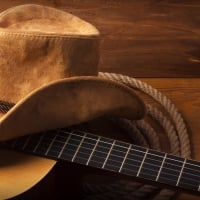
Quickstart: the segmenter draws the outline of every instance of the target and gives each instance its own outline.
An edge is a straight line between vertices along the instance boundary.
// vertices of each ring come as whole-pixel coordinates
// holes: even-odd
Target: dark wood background
[[[100,50],[101,56],[99,65],[100,71],[105,71],[119,73],[140,78],[159,90],[173,101],[183,115],[187,124],[189,130],[192,143],[194,157],[200,160],[200,79],[200,0],[103,0],[36,0],[32,1],[28,0],[7,0],[0,2],[0,11],[4,10],[10,7],[27,3],[33,3],[46,5],[58,8],[72,13],[82,18],[95,25],[99,30],[101,34],[101,46]],[[186,195],[182,195],[178,198],[182,200],[195,199],[200,199]]]
[[[94,24],[99,30],[101,34],[101,47],[100,70],[105,71],[120,73],[122,69],[124,74],[139,77],[200,77],[200,1],[198,0],[111,0],[33,0],[7,0],[1,2],[0,11],[13,6],[26,3],[36,3],[55,7],[72,13]]]

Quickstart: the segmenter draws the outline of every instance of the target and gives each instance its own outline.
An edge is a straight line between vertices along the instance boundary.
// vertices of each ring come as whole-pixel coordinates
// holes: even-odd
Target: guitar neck
[[[32,135],[19,138],[6,142],[7,147],[33,154],[59,160],[65,160],[106,170],[115,172],[134,177],[137,177],[146,180],[164,184],[189,191],[200,192],[200,162],[193,160],[179,157],[165,153],[134,145],[116,140],[91,134],[77,130],[63,129],[56,132],[55,131],[46,133]]]

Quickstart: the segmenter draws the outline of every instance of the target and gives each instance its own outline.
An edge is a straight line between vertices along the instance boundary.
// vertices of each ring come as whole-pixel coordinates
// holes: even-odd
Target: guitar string
[[[66,143],[58,139],[57,139],[54,141],[61,143],[61,144],[65,144]],[[99,147],[109,150],[110,149],[106,147],[98,144],[98,148]],[[116,156],[114,157],[125,158],[116,154],[113,154],[111,151],[111,155]],[[133,155],[137,157],[142,158],[142,156],[129,153],[128,155]],[[151,158],[148,158],[149,160],[162,162],[162,161]],[[145,161],[145,163],[146,163],[153,166],[157,167],[160,165],[155,165],[151,163],[149,163]],[[113,149],[113,151],[125,153],[123,154],[127,153],[119,150]],[[82,146],[80,147],[88,150],[92,150],[92,149],[85,147]],[[89,143],[84,141],[84,144],[94,145],[95,144]],[[71,145],[75,147],[76,147],[76,145],[68,142],[67,144]],[[95,152],[104,153],[106,152],[95,150]],[[78,142],[80,141],[73,138],[72,138],[69,140],[78,141]],[[140,152],[143,152],[135,149],[134,149],[130,149],[132,150]],[[127,160],[132,160],[136,161],[138,160],[130,159],[132,158],[127,158]],[[177,166],[180,167],[180,166],[172,164],[168,163],[173,166]],[[54,147],[59,147],[58,145],[54,145]],[[45,138],[48,139],[51,141],[51,138]],[[64,137],[63,137],[59,135],[59,137],[66,138]],[[48,143],[44,143],[42,144],[47,144],[48,146]],[[101,142],[105,143],[106,142],[100,141]],[[179,172],[180,171],[174,170],[175,171]],[[34,139],[36,138],[31,138]],[[89,139],[91,138],[86,138]],[[83,153],[82,151],[81,153]],[[165,168],[164,166],[163,168]]]
[[[135,148],[140,147],[138,148],[143,148],[144,150],[144,151],[136,149],[134,149],[135,151],[140,152],[145,154],[147,148],[141,147],[137,145],[131,145]],[[183,161],[176,160],[172,158],[167,157],[168,160],[174,161],[178,163],[181,163],[181,167],[182,165],[184,160],[184,158],[176,156],[175,157],[182,159],[183,159]],[[67,132],[67,131],[62,129],[62,132],[60,133],[64,133],[73,135],[77,136],[82,137],[81,135],[77,134],[76,134],[73,132],[78,130],[75,130],[71,132]],[[162,156],[152,153],[148,152],[148,155],[153,155],[151,156],[159,157],[163,159],[164,154],[163,156]],[[116,144],[115,145],[115,146],[123,148],[127,150],[128,150],[128,147],[123,146]],[[191,163],[187,163],[187,165],[195,166],[200,168],[200,165],[193,164]],[[87,133],[89,135],[93,135],[93,134],[83,131],[79,131],[77,132],[83,133]],[[97,140],[89,137],[85,137],[88,139],[96,141]],[[112,145],[112,143],[101,141],[103,143],[107,144]],[[130,143],[129,143],[118,141],[125,144],[130,145]],[[158,150],[152,150],[155,151],[156,152],[165,154],[165,153],[157,151]],[[111,138],[101,137],[103,139],[108,139],[108,140]],[[171,165],[180,167],[180,166],[175,164],[171,164]],[[175,156],[174,155],[168,154],[167,152],[167,155],[171,156]],[[192,159],[187,159],[187,161],[192,161]],[[195,171],[199,172],[199,170],[193,169]],[[196,161],[194,162],[196,162],[200,164],[200,162]],[[191,169],[186,167],[185,167],[185,169]],[[129,155],[133,155],[135,154],[131,154]],[[111,140],[113,140],[112,138]],[[104,148],[106,148],[105,146]],[[151,150],[153,149],[149,149]],[[118,151],[120,151],[119,149]],[[157,159],[156,161],[158,161]]]
[[[142,178],[148,180],[155,181],[161,183],[167,183],[160,180],[159,179],[160,178],[161,178],[167,181],[174,181],[174,179],[167,178],[166,176],[162,177],[163,176],[159,176],[159,177],[158,180],[156,180],[157,176],[154,176],[150,175],[151,179],[146,177],[146,178],[142,176],[141,175],[148,176],[149,176],[149,173],[144,171],[140,172],[140,174],[139,176],[136,176],[138,170],[134,170],[129,168],[124,167],[123,166],[122,171],[116,170],[109,168],[105,168],[108,167],[116,167],[115,165],[109,164],[107,163],[103,169],[109,170],[114,172],[118,171],[118,172],[126,175],[130,175],[130,176]],[[193,184],[186,182],[184,182],[184,186],[181,187],[188,186],[192,186],[195,191],[194,187],[195,188],[197,188],[199,186],[199,182],[193,182]],[[153,170],[148,168],[142,167],[142,169],[149,170],[157,173],[157,171]],[[94,160],[91,160],[94,162],[102,165],[102,163]],[[168,173],[162,172],[162,174],[169,175],[173,176],[173,175]],[[169,183],[167,184],[174,186],[175,186],[177,181],[173,184],[175,185]],[[134,166],[138,167],[137,165],[131,164],[133,165],[127,164],[132,167]],[[87,161],[87,159],[85,158],[80,158],[83,160]],[[186,180],[190,180],[193,181],[193,179],[187,178],[186,179]],[[81,164],[81,163],[75,160],[75,162]],[[103,158],[101,157],[99,157],[95,156],[95,157],[99,158]],[[118,161],[113,160],[116,162],[118,162]],[[135,173],[135,175],[131,174],[134,173]],[[89,166],[93,166],[91,165],[89,164]],[[99,167],[95,166],[98,168],[101,168]],[[110,157],[109,160],[111,160]],[[118,163],[122,164],[121,163],[121,162]],[[175,177],[177,178],[176,175]],[[184,179],[186,178],[182,178]],[[127,172],[128,171],[130,172]],[[153,178],[155,179],[152,179]]]
[[[123,174],[132,176],[133,177],[137,177],[132,174],[133,173],[137,174],[138,170],[134,170],[129,168],[124,167],[123,166],[122,171],[116,170],[110,168],[106,168],[107,167],[116,167],[115,165],[109,164],[107,163],[105,168],[103,168],[104,169],[115,172],[118,171],[118,172]],[[149,175],[149,173],[141,172],[139,178],[141,178],[145,179],[162,183],[167,183],[162,181],[161,181],[158,179],[157,181],[149,178],[142,177],[141,175]],[[196,187],[200,184],[198,183],[200,182],[192,182],[195,184],[188,183],[189,182],[184,182],[184,186],[181,187],[188,186],[192,186],[193,188],[193,190],[195,190],[194,188],[198,188]],[[159,176],[163,179],[167,181],[174,181],[174,179],[172,179],[165,177]],[[91,159],[91,161],[102,165],[102,163]],[[81,160],[87,161],[89,159],[83,158],[82,157]],[[81,164],[80,162],[75,159],[75,163]],[[129,163],[129,166],[135,166],[138,167],[138,166],[133,164],[131,165]],[[99,158],[103,158],[105,157],[96,156],[95,157]],[[167,173],[163,173],[163,174],[170,175],[172,174]],[[58,158],[55,156],[51,156],[49,157]],[[151,170],[149,171],[156,172],[158,171]],[[194,180],[189,178],[185,180]],[[90,164],[87,165],[95,167],[94,166]],[[147,168],[143,167],[143,169],[147,169],[150,170]],[[151,176],[152,178],[156,178],[157,177]],[[173,186],[173,184],[168,183],[168,184]],[[97,168],[101,168],[103,167],[99,167],[95,166]],[[65,153],[63,154],[68,155],[67,153],[65,154]],[[117,161],[113,160],[116,162],[119,162]],[[110,157],[109,160],[111,160]],[[196,183],[198,184],[196,185],[195,183]],[[81,158],[76,158],[79,159]],[[84,165],[83,162],[82,164]],[[119,163],[121,163],[120,161]],[[127,172],[128,171],[130,172]],[[175,186],[175,183],[174,184]]]
[[[82,137],[81,135],[77,134],[74,133],[74,131],[70,132],[68,132],[65,130],[61,129],[61,133],[64,133],[73,135],[77,136]],[[176,160],[172,158],[167,157],[169,158],[166,159],[173,161],[178,162],[176,163],[180,163],[182,164],[184,160],[182,161]],[[162,156],[152,153],[147,153],[150,155],[157,157],[163,158]],[[198,165],[190,163],[187,162],[187,165],[195,166],[200,168],[200,165]],[[115,146],[123,148],[127,150],[128,149],[127,147],[115,144]],[[92,135],[93,135],[93,134],[83,131],[78,130],[78,132],[82,133],[86,133]],[[146,152],[141,150],[135,149],[134,150],[138,152],[144,153]],[[96,141],[97,140],[89,137],[85,137],[88,139]],[[111,145],[112,143],[101,141],[102,143],[109,144]],[[144,147],[136,146],[138,145],[133,145],[133,147],[138,147],[142,148]],[[105,139],[109,139],[111,138],[102,137],[101,138]],[[163,153],[164,154],[163,152],[159,152],[160,151],[152,150],[157,152],[159,153]],[[131,144],[124,142],[123,142],[122,143],[129,145]],[[184,158],[176,156],[175,157],[179,158],[184,159]],[[187,159],[187,161],[192,161],[192,159]],[[173,164],[171,165],[178,166],[180,165]],[[198,173],[198,170],[194,169],[193,170],[193,171],[197,171]],[[195,162],[200,164],[198,161],[195,161]],[[185,167],[185,169],[191,169],[186,167]],[[172,154],[166,154],[170,156]],[[75,131],[77,131],[76,129]],[[48,134],[47,132],[46,134]],[[94,136],[96,136],[95,134]],[[60,137],[62,137],[61,135]],[[112,138],[111,140],[113,140]],[[145,151],[145,148],[144,149]]]
[[[78,137],[82,137],[81,135],[75,134],[73,132],[73,134],[70,132],[63,131],[60,133],[65,133],[78,136]],[[147,153],[150,155],[152,155],[157,157],[164,158],[155,154]],[[199,176],[192,173],[183,172],[186,174],[194,175],[195,176],[199,177]],[[172,164],[168,162],[171,166],[174,166],[181,167],[181,166],[173,164]],[[134,150],[138,152],[145,153],[145,152],[135,149]],[[96,140],[92,138],[87,137],[85,138],[90,139],[96,141]],[[110,145],[112,144],[107,142],[101,141],[103,143],[110,144]],[[126,147],[118,145],[116,145],[114,146],[119,146],[123,148],[127,148]],[[166,158],[169,160],[177,161],[174,159]],[[152,160],[159,161],[159,160],[148,158],[148,159]],[[191,170],[190,168],[184,167],[184,169],[188,169]],[[194,169],[191,171],[194,171],[199,172],[199,171]],[[106,147],[102,146],[104,149],[108,149]],[[123,151],[117,150],[114,151],[122,152]],[[58,141],[61,143],[63,143],[63,141]],[[64,137],[63,137],[59,135],[59,137],[66,138]],[[131,153],[128,155],[133,155],[135,154],[131,154]],[[133,145],[134,148],[134,146],[138,147],[135,145]],[[110,138],[106,138],[104,139],[108,139]],[[177,172],[179,171],[175,170],[173,171],[177,171]],[[80,140],[75,140],[78,141]],[[189,164],[188,162],[187,164]],[[182,162],[181,163],[182,165]]]
[[[95,135],[90,133],[89,132],[72,129],[74,131],[70,132],[65,131],[67,130],[61,129],[63,133],[75,135],[81,137],[82,137],[81,135],[73,133],[76,131],[80,132],[81,133],[87,133],[89,135]],[[152,149],[146,148],[141,146],[135,145],[133,143],[133,146],[137,148],[137,147],[145,149],[143,150],[145,151],[139,150],[137,149],[136,151],[143,153],[147,152],[146,151],[146,149],[152,150],[156,152],[166,154],[163,152]],[[183,159],[183,161],[176,160],[172,158],[166,158],[169,160],[176,161],[174,162],[180,163],[182,164],[184,160],[184,158],[180,157],[170,154],[167,153],[167,155],[171,156],[175,156],[178,159]],[[194,161],[199,164],[199,165],[194,164],[190,163],[187,163],[187,165],[190,165],[195,166],[200,168],[200,163],[200,162],[195,160],[189,159],[186,160],[189,161]],[[154,155],[152,156],[163,158],[162,156],[152,153],[150,153],[148,152],[149,155]],[[124,146],[118,145],[116,143],[115,147],[116,146],[123,148],[127,150],[129,148]],[[119,141],[120,142],[125,144],[130,145],[130,143]],[[111,144],[113,143],[105,142],[101,141],[104,143],[112,145]],[[90,139],[96,141],[95,139],[87,137],[87,139]],[[109,139],[111,138],[102,137],[101,138],[105,139]],[[176,165],[174,166],[178,166],[180,165]],[[113,140],[112,138],[111,140]],[[188,169],[190,169],[189,167]]]
[[[115,161],[113,162],[122,164],[122,162],[117,160],[112,160],[114,159],[109,158],[109,161]],[[127,166],[134,167],[132,166],[138,167],[138,165],[134,165],[133,163],[129,164],[130,163],[126,163],[127,167],[129,167]],[[150,166],[160,167],[159,165],[155,165],[147,162],[145,160],[145,164],[152,165]],[[155,173],[159,172],[152,169],[144,167],[143,168],[143,169],[152,171],[153,172],[157,172]],[[170,174],[166,172],[163,172],[162,170],[162,174],[170,175],[176,177],[178,176],[171,174]],[[59,151],[53,150],[52,150],[51,149],[51,153],[57,153],[58,155]],[[90,154],[83,152],[79,151],[79,153],[89,156],[87,155],[91,155]],[[137,162],[141,162],[139,161],[134,159],[130,159],[128,158],[126,160],[136,161]],[[104,160],[104,157],[93,155],[93,157],[99,158],[103,158]],[[195,179],[189,178],[182,178],[185,179],[193,181]],[[68,153],[63,152],[62,154],[63,156],[68,155]],[[101,163],[91,159],[91,161],[101,164],[103,163]],[[79,158],[77,159],[82,159],[87,161],[89,159],[83,158]],[[169,169],[174,172],[175,171],[179,173],[180,173],[180,171],[174,170],[173,170]],[[77,147],[77,146],[70,143],[67,143],[75,147]],[[75,151],[69,148],[66,149],[69,151]],[[132,170],[128,168],[124,168],[123,166],[123,169],[130,170],[130,171]],[[109,164],[105,164],[111,166],[116,167],[116,166]],[[95,150],[95,152],[99,152],[102,153],[102,151],[99,151]],[[168,168],[164,167],[162,167],[162,169],[164,168],[169,170]],[[87,149],[89,148],[82,147],[81,148]],[[117,157],[123,158],[125,157],[118,156]],[[137,157],[141,157],[142,158],[141,156],[137,156]],[[112,153],[109,155],[113,155]],[[54,157],[57,158],[57,156]],[[89,150],[91,150],[90,148]],[[50,154],[49,156],[51,156]],[[114,156],[116,156],[115,154]],[[170,180],[169,178],[168,180]],[[76,161],[76,158],[75,159]]]
[[[186,174],[195,176],[199,178],[199,176],[195,174],[191,173],[183,172]],[[144,163],[154,166],[160,167],[159,165],[155,165],[147,162]],[[71,134],[73,133],[69,132],[64,131],[65,134],[68,133],[66,134]],[[61,143],[65,143],[63,141],[59,141],[58,139],[56,141]],[[157,161],[159,161],[154,159],[149,158],[147,159]],[[180,171],[170,169],[172,171],[178,172]],[[80,137],[83,137],[81,136],[76,134],[72,134]],[[81,147],[83,148],[91,150],[91,149],[85,147]],[[115,156],[123,158],[123,157],[117,155],[113,155]],[[110,149],[103,146],[100,146],[106,149]],[[130,159],[129,160],[137,161],[138,160]],[[175,165],[168,163],[173,166],[178,166],[176,165]],[[86,138],[90,139],[94,139],[92,138],[86,137]],[[115,151],[121,152],[123,151],[116,150]],[[76,145],[71,144],[72,145],[76,147]],[[167,169],[169,168],[164,167],[163,168]],[[106,143],[106,142],[101,141],[101,142]],[[193,180],[193,179],[188,178],[188,179]],[[141,156],[136,156],[139,157],[143,157]],[[59,135],[59,137],[63,137],[61,136]],[[75,140],[77,141],[79,142],[79,140]],[[110,144],[112,143],[108,143],[106,144]],[[106,152],[102,152],[100,153],[104,153]],[[133,155],[135,154],[131,154],[129,155]],[[51,141],[51,138],[47,138],[50,139]],[[62,134],[63,132],[63,131],[61,132]],[[89,144],[90,144],[92,143],[87,143]],[[94,140],[96,141],[95,138]],[[63,138],[65,138],[64,136]],[[76,139],[72,139],[74,140]],[[84,142],[86,143],[88,142]],[[69,144],[71,143],[67,143]],[[137,149],[136,151],[138,151]],[[100,152],[99,150],[98,152]],[[141,150],[140,152],[142,152]],[[115,161],[114,159],[113,161]],[[179,165],[178,167],[180,167]]]
[[[145,159],[145,164],[147,164],[151,166],[160,168],[160,165],[153,164],[148,162]],[[168,168],[163,166],[162,168],[175,172],[178,172],[179,174],[180,171],[174,169]],[[200,178],[198,175],[186,172],[183,173],[185,174],[195,176],[195,177]],[[123,157],[115,154],[114,155],[111,151],[110,155],[121,158],[125,158]],[[127,157],[126,160],[137,161],[135,162],[140,162],[140,161]],[[130,154],[128,155],[133,155],[139,158],[143,158],[143,157],[139,155]],[[77,145],[68,142],[68,144],[72,146],[77,147]],[[99,145],[97,146],[99,147],[103,147],[101,148],[108,149],[108,150],[110,149],[103,146]],[[89,150],[93,150],[86,147],[81,146],[81,148],[82,148]],[[95,150],[95,152],[104,153],[106,152]],[[120,161],[114,160],[109,158],[109,160],[114,161],[120,163]],[[147,159],[155,161],[157,161],[159,160],[151,159],[152,158],[147,158]],[[82,154],[88,155],[89,154],[79,151]],[[62,141],[57,140],[57,142],[58,142],[65,144]],[[51,149],[52,152],[59,153],[59,151],[54,151],[56,150],[52,151]],[[170,164],[172,166],[177,166],[167,162],[164,162]],[[79,140],[76,140],[71,138],[71,140],[78,141],[79,143]],[[68,148],[67,150],[73,151],[72,149]],[[170,173],[161,172],[164,174],[168,174]],[[114,150],[114,151],[121,152],[123,151]],[[89,143],[85,142],[83,143],[91,144],[93,143]],[[189,180],[193,180],[194,179],[188,178]],[[149,168],[145,168],[143,169],[148,169],[149,171]],[[150,170],[155,172],[154,170],[150,169]],[[54,147],[60,147],[58,146],[54,145],[56,146]],[[134,165],[132,166],[137,166],[138,165]],[[181,166],[178,166],[179,167],[181,168]],[[95,156],[95,157],[99,158],[96,156]],[[128,164],[129,165],[131,166],[132,165]],[[177,177],[174,175],[173,175],[173,176]],[[46,144],[48,144],[47,142]],[[124,151],[123,153],[125,153]],[[161,162],[160,160],[159,162]]]
[[[132,173],[136,173],[137,171],[138,170],[134,170],[127,168],[123,167],[123,170],[130,171]],[[191,186],[195,187],[197,185],[193,184],[192,184],[184,182],[184,185],[187,186]],[[163,177],[159,176],[163,179],[167,181],[167,180],[172,181],[174,181],[174,179],[170,179],[166,177]],[[102,164],[102,163],[91,159],[91,161],[95,162],[95,163],[103,165]],[[125,172],[121,172],[127,175],[131,175],[133,176],[135,175]],[[177,176],[167,173],[163,172],[163,174],[169,175],[177,177]],[[115,167],[117,167],[111,164],[106,164],[106,166]],[[46,154],[50,157],[57,158],[57,156],[50,155]],[[137,165],[131,164],[127,164],[130,166],[134,166],[138,167]],[[142,175],[149,175],[148,173],[142,172]],[[80,159],[87,161],[89,159],[83,158]],[[108,170],[116,172],[116,170],[108,169],[106,170]],[[99,158],[103,158],[104,160],[104,157],[96,156],[95,157]],[[116,162],[117,162],[121,164],[121,162],[120,161],[112,160]],[[189,178],[184,178],[184,179],[189,180],[194,180]],[[62,155],[68,155],[67,153],[63,153]],[[59,151],[58,151],[54,151],[52,152],[59,153]],[[77,162],[75,158],[75,162],[80,164],[82,163]],[[157,172],[158,171],[152,170],[149,171]],[[143,169],[147,169],[150,170],[147,168],[143,167]],[[145,179],[151,180],[153,179],[149,179],[147,178]],[[162,183],[162,181],[159,181],[159,178],[158,181]],[[37,155],[37,150],[35,152]],[[169,183],[167,183],[170,185],[173,185]],[[89,154],[84,153],[87,155]],[[98,168],[100,167],[95,166]],[[194,187],[193,190],[195,190]],[[82,153],[84,154],[83,151]],[[140,177],[143,178],[145,177]],[[199,182],[194,182],[197,183]],[[69,142],[68,144],[70,144]],[[70,150],[69,148],[68,150]],[[109,160],[111,160],[110,158]],[[153,178],[155,178],[154,176]]]

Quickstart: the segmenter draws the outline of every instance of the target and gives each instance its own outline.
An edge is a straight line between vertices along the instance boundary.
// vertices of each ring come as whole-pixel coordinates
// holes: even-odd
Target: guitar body
[[[123,180],[129,181],[132,179],[126,179],[125,177],[101,170],[77,164],[67,162],[63,161],[56,163],[55,161],[30,155],[26,155],[21,153],[15,153],[14,157],[12,151],[12,157],[11,158],[9,151],[1,151],[1,156],[5,155],[8,159],[8,163],[0,163],[1,167],[1,178],[2,182],[10,184],[8,185],[4,185],[5,189],[10,188],[10,192],[13,194],[18,193],[21,191],[27,191],[11,199],[13,200],[17,200],[21,199],[26,200],[42,199],[47,198],[52,200],[57,198],[62,199],[70,198],[71,199],[82,199],[86,194],[83,187],[87,184],[102,185],[110,184],[116,181]],[[94,123],[96,128],[95,127],[97,134],[98,132],[105,133],[101,135],[129,142],[132,140],[125,134],[121,135],[122,131],[115,127],[112,127],[112,131],[109,129],[103,131],[103,126],[97,127],[97,123]],[[186,198],[197,200],[198,196],[193,196],[186,194],[182,194],[178,199],[188,199]],[[3,174],[7,174],[6,176],[6,180],[2,180]],[[13,167],[7,167],[7,165],[11,166]],[[132,181],[136,181],[133,178]],[[108,124],[105,126],[108,127]]]
[[[156,88],[172,100],[183,115],[188,129],[191,142],[192,154],[193,159],[200,160],[200,81],[199,77],[200,73],[199,66],[200,59],[199,52],[200,47],[199,38],[199,15],[200,3],[197,1],[157,1],[153,0],[141,1],[134,0],[130,1],[99,1],[88,0],[81,4],[77,1],[49,1],[46,0],[42,1],[36,1],[42,4],[60,8],[84,18],[96,26],[101,30],[102,43],[101,48],[101,59],[99,65],[100,71],[106,71],[126,74],[133,77],[152,77],[141,79]],[[82,198],[82,190],[84,182],[99,183],[107,184],[113,181],[113,173],[109,174],[102,171],[66,162],[59,162],[55,164],[55,161],[28,155],[16,154],[20,158],[21,162],[17,162],[14,169],[7,168],[5,163],[0,163],[0,181],[5,173],[10,174],[10,189],[15,194],[25,190],[26,192],[12,199],[14,200],[51,199],[64,199],[68,196],[72,199]],[[103,126],[96,127],[95,130],[98,134],[104,132],[106,136],[116,138],[127,141],[132,141],[124,132],[120,134],[118,128],[115,126],[110,129],[106,126],[110,131],[102,131]],[[14,6],[21,3],[15,0],[8,0],[1,3],[1,10]],[[183,193],[176,199],[183,200],[198,200],[200,197]],[[168,141],[166,137],[160,134],[161,145],[164,151],[169,151],[169,146]],[[8,164],[13,161],[11,157]],[[120,177],[114,177],[114,179],[120,179]],[[21,180],[23,184],[18,184]]]
[[[107,184],[121,179],[122,177],[119,175],[109,172],[65,161],[61,161],[57,162],[53,160],[36,156],[29,155],[19,152],[15,152],[6,150],[1,150],[0,154],[3,154],[0,156],[6,156],[8,159],[7,163],[0,163],[0,166],[5,166],[0,171],[0,177],[5,178],[8,185],[1,185],[1,189],[4,186],[7,193],[9,187],[11,196],[15,196],[16,197],[10,198],[13,200],[17,200],[24,199],[22,200],[47,199],[64,199],[68,198],[73,199],[82,199],[86,194],[84,188],[86,184]],[[128,142],[132,142],[131,141],[130,137],[124,133],[122,129],[109,121],[104,119],[98,119],[91,122],[83,125],[90,131],[99,135],[108,137]],[[23,193],[16,196],[14,195],[22,192],[20,191],[24,191]],[[13,185],[18,186],[13,189]],[[8,173],[10,176],[6,177]]]
[[[36,184],[39,180],[43,179],[46,174],[51,170],[55,163],[55,161],[46,159],[39,157],[24,154],[7,150],[0,149],[0,157],[5,157],[4,161],[0,160],[0,173],[1,183],[0,181],[1,192],[0,199],[5,199],[5,197],[11,196],[15,196],[20,193],[20,192],[25,191]]]
[[[38,178],[39,183],[34,186],[30,189],[30,186],[35,185],[32,182],[25,193],[15,197],[13,200],[24,199],[37,199],[42,198],[55,199],[55,197],[59,197],[59,199],[70,197],[70,199],[81,199],[85,195],[84,190],[85,185],[89,183],[98,185],[102,184],[106,185],[118,180],[126,178],[112,173],[107,172],[89,167],[84,166],[67,162],[59,162],[54,166],[55,162],[42,158],[38,158],[38,162],[35,166],[40,166],[39,168],[46,166],[46,171],[38,177],[36,172],[37,168],[32,165],[36,159],[32,156],[27,155],[26,164],[31,163],[32,167],[32,171],[24,165],[23,169],[16,169],[16,173],[21,179],[22,177],[21,173],[32,172],[29,174],[36,176],[35,178]],[[174,84],[171,79],[145,79],[144,81],[152,85],[162,91],[167,96],[171,98],[175,105],[178,105],[184,117],[188,127],[191,141],[193,159],[200,160],[200,136],[197,130],[200,130],[200,124],[199,126],[197,115],[200,111],[200,107],[198,102],[200,97],[199,89],[200,81],[197,79],[182,79],[176,80],[176,88],[174,88]],[[115,124],[110,123],[106,120],[97,120],[85,126],[94,133],[128,142],[132,142],[132,139],[122,130]],[[169,151],[169,147],[166,142],[168,137],[161,133],[159,134],[162,146],[164,151]],[[184,193],[181,193],[176,199],[185,200],[189,199],[196,200],[200,197]],[[185,97],[185,91],[190,85],[189,95]],[[15,182],[14,185],[18,185],[18,178],[14,177]],[[178,87],[179,93],[174,92]],[[39,181],[43,175],[44,178],[40,181]],[[187,97],[188,97],[184,102],[183,99]]]
[[[21,199],[26,200],[43,199],[47,198],[51,200],[56,199],[83,199],[87,193],[85,189],[86,185],[108,185],[121,180],[130,181],[137,181],[132,178],[128,178],[121,175],[106,171],[89,167],[83,165],[72,163],[65,161],[60,161],[56,163],[55,161],[35,156],[22,154],[24,153],[15,152],[15,157],[11,152],[12,156],[11,158],[8,151],[3,151],[1,152],[4,156],[6,155],[8,159],[7,163],[1,163],[1,167],[2,165],[6,166],[0,171],[2,174],[0,175],[2,178],[4,174],[9,174],[10,176],[6,175],[7,181],[8,185],[4,185],[5,189],[10,188],[10,193],[15,194],[20,193],[20,191],[26,191],[21,194],[10,199],[15,200],[19,200]],[[97,119],[83,126],[94,133],[104,136],[128,142],[133,142],[131,138],[118,126],[105,119]],[[17,160],[13,161],[13,156]],[[5,165],[11,166],[13,167],[8,167]],[[16,187],[12,188],[14,184]]]

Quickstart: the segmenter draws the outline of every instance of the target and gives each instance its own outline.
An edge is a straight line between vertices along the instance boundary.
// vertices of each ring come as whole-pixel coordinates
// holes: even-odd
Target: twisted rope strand
[[[170,143],[170,148],[172,153],[176,155],[180,155],[180,146],[178,137],[173,125],[167,118],[163,113],[156,108],[148,104],[147,106],[148,110],[148,114],[152,116],[164,129],[169,139]]]
[[[151,117],[155,119],[164,129],[169,139],[170,145],[171,145],[171,149],[174,154],[180,155],[186,157],[190,157],[191,153],[190,147],[190,143],[186,127],[183,119],[181,115],[173,103],[165,96],[160,92],[145,83],[130,77],[119,74],[109,73],[104,73],[100,72],[99,75],[100,77],[120,82],[126,85],[131,88],[141,91],[149,96],[162,105],[164,109],[168,112],[171,117],[174,124],[171,123],[163,113],[156,108],[149,105],[147,105],[148,113]],[[123,120],[119,120],[122,122],[118,123],[125,128],[129,134],[135,134],[135,130],[138,129],[136,132],[137,138],[140,144],[142,140],[142,142],[145,146],[148,142],[151,143],[159,149],[160,147],[159,141],[157,135],[153,129],[151,129],[149,124],[144,121],[140,121],[132,122],[136,125],[134,125],[129,122]],[[156,189],[154,186],[144,185],[139,188],[140,189],[135,190],[131,193],[127,193],[127,191],[124,191],[124,199],[139,199],[147,197],[148,199],[148,194],[152,193]],[[169,200],[173,195],[174,197],[175,192],[167,189],[163,189],[152,199],[157,200]],[[147,137],[148,141],[142,136],[141,131]],[[102,199],[108,199],[102,193]],[[113,193],[113,189],[110,185],[110,192]],[[127,181],[126,186],[129,184]],[[121,188],[119,185],[119,189]],[[153,134],[149,133],[152,132]],[[110,195],[113,196],[114,194]],[[127,125],[128,129],[126,127]],[[133,126],[133,128],[130,127]]]
[[[120,82],[133,89],[142,92],[150,97],[161,105],[171,118],[171,120],[162,112],[157,108],[150,105],[146,105],[147,109],[147,114],[155,121],[160,124],[163,129],[167,135],[169,140],[172,153],[186,157],[190,157],[191,151],[190,143],[185,123],[182,116],[178,110],[172,102],[165,96],[160,92],[154,88],[147,84],[139,80],[126,76],[119,74],[110,73],[106,73],[100,72],[99,77],[116,81]],[[158,188],[154,186],[148,185],[143,185],[139,183],[132,182],[120,180],[115,182],[111,184],[101,185],[96,185],[86,184],[85,187],[86,195],[87,195],[85,199],[93,199],[106,200],[110,199],[121,200],[138,200],[147,198],[151,195],[154,194],[153,200],[168,200],[175,195],[175,192],[167,189],[158,190]],[[116,121],[134,140],[137,144],[159,150],[161,149],[160,144],[159,138],[155,130],[149,123],[144,120],[134,121],[132,122],[128,120],[124,119],[117,119]],[[0,100],[0,112],[5,113],[9,111],[15,104]]]
[[[180,147],[181,153],[181,155],[185,157],[190,157],[191,155],[190,141],[188,136],[186,127],[183,119],[181,115],[173,103],[165,96],[160,92],[154,88],[139,80],[126,76],[120,74],[99,72],[99,77],[117,81],[123,83],[131,88],[135,88],[141,91],[150,96],[155,100],[161,104],[170,115],[171,116],[176,128],[180,142],[181,148]]]

